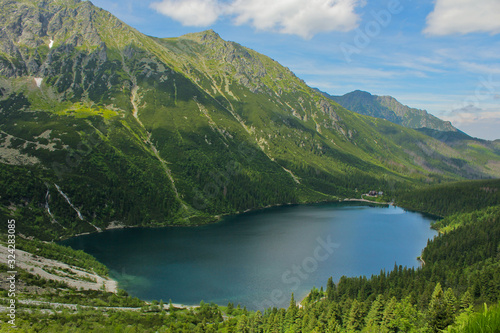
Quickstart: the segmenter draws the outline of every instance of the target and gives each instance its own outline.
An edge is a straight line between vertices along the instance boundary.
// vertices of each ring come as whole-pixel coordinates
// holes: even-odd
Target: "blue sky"
[[[404,104],[425,110],[443,119],[450,120],[458,128],[473,136],[491,140],[500,138],[500,0],[245,0],[93,0],[94,4],[109,11],[128,24],[148,35],[159,37],[174,37],[191,32],[213,29],[224,39],[234,41],[268,56],[288,67],[299,77],[309,84],[333,95],[341,95],[357,89],[380,95],[391,95]]]

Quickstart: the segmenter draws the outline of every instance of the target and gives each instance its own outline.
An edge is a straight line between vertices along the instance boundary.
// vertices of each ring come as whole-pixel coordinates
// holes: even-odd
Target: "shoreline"
[[[131,226],[122,224],[118,221],[111,221],[108,226],[103,229],[76,234],[65,238],[60,238],[57,242],[66,240],[75,237],[83,236],[102,232],[112,230],[134,228],[152,228],[175,227],[195,227],[219,223],[224,217],[241,215],[244,214],[273,208],[298,205],[303,205],[324,203],[353,202],[359,202],[383,205],[394,205],[394,202],[383,202],[371,201],[366,199],[352,198],[347,198],[341,199],[333,199],[329,200],[294,203],[285,203],[272,205],[268,205],[263,207],[247,209],[243,211],[238,211],[230,213],[226,213],[213,216],[213,221],[201,224],[183,225],[174,224],[158,225],[145,226],[141,225],[137,225]]]
[[[87,271],[79,267],[69,265],[60,261],[43,257],[16,248],[16,266],[28,272],[33,275],[37,275],[47,280],[52,280],[65,283],[69,286],[78,289],[82,288],[89,290],[102,290],[104,285],[105,290],[116,294],[118,291],[118,282],[110,277],[101,276],[94,272]],[[0,243],[0,253],[2,256],[1,263],[7,264],[7,260],[8,248]],[[69,275],[67,272],[71,272]]]
[[[390,202],[381,202],[373,201],[365,199],[349,198],[347,198],[341,201],[342,202],[363,202],[375,204],[386,205],[393,205],[394,207],[394,203]]]
[[[108,226],[102,229],[93,231],[85,232],[66,237],[62,236],[56,242],[64,241],[71,238],[93,234],[99,233],[110,230],[122,229],[135,228],[153,228],[176,227],[196,227],[219,223],[224,217],[231,216],[235,216],[261,210],[265,210],[271,208],[287,206],[300,205],[314,204],[321,203],[333,203],[337,202],[342,201],[342,199],[329,200],[308,202],[296,203],[285,203],[273,205],[269,205],[264,207],[247,209],[244,211],[240,211],[229,213],[220,214],[212,216],[213,220],[210,222],[199,224],[177,225],[179,224],[153,225],[148,226],[140,225],[133,225],[133,226],[122,224],[118,221],[113,221],[108,224]]]

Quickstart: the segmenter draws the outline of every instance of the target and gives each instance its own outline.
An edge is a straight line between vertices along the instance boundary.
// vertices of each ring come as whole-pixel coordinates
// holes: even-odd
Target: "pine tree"
[[[229,302],[227,306],[227,314],[230,315],[231,315],[234,309],[234,304],[231,302]]]
[[[270,333],[271,332],[275,333],[274,332],[278,333],[283,331],[283,321],[284,321],[282,312],[281,311],[277,313],[276,313],[271,324],[272,324]]]
[[[326,291],[327,295],[327,299],[331,301],[334,300],[336,288],[335,284],[333,283],[333,279],[334,278],[330,277],[327,282],[327,287]]]
[[[340,307],[338,303],[334,302],[331,302],[328,307],[328,322],[331,322],[332,320],[342,326],[342,312]]]
[[[237,332],[240,333],[250,333],[250,328],[247,316],[245,315],[241,315],[239,318],[237,326]]]
[[[473,305],[473,298],[470,292],[467,290],[462,296],[460,300],[460,308],[462,311],[465,310],[470,309]]]
[[[303,317],[302,320],[301,331],[303,332],[307,332],[308,325],[310,320],[310,317],[308,312],[306,312]]]
[[[164,310],[165,306],[163,300],[160,300],[159,307],[161,312],[165,312],[165,308]]]
[[[313,314],[309,317],[309,320],[305,330],[305,332],[313,332],[315,329],[318,323],[317,317]]]
[[[171,299],[169,301],[169,312],[170,314],[174,313],[175,309]]]
[[[397,303],[396,306],[395,316],[396,326],[395,324],[396,331],[407,332],[411,332],[415,330],[419,323],[418,312],[411,302],[410,296],[407,296],[405,299]]]
[[[438,332],[448,326],[447,311],[446,305],[444,301],[444,294],[442,290],[441,284],[438,282],[431,297],[428,308],[429,310],[429,324],[433,332]]]
[[[330,317],[330,318],[327,323],[326,332],[327,333],[332,333],[341,332],[341,324],[337,321],[335,317]]]
[[[297,307],[296,302],[294,298],[294,292],[293,294],[292,292],[290,301],[289,305],[289,309],[288,307],[289,311],[291,309],[296,309]]]
[[[286,312],[284,323],[284,329],[286,333],[288,331],[294,326],[297,315],[298,309],[296,302],[294,298],[294,294],[292,293],[289,306]]]
[[[358,301],[359,300],[355,299],[352,304],[348,318],[347,325],[348,330],[356,331],[360,331],[363,327],[364,326],[364,322],[363,303]]]
[[[263,317],[261,311],[257,311],[252,318],[250,324],[251,329],[250,330],[251,333],[261,333],[263,330]]]
[[[445,323],[447,326],[453,323],[456,315],[458,306],[458,302],[451,288],[448,288],[444,294],[443,300],[445,305],[446,313],[446,321]]]
[[[369,312],[366,318],[366,321],[367,327],[372,327],[374,328],[379,326],[382,321],[384,312],[384,301],[383,297],[380,293],[374,302],[373,302]]]
[[[381,323],[381,327],[384,328],[390,332],[395,332],[396,330],[396,311],[397,301],[395,297],[393,297],[385,304],[385,308],[383,314],[383,318]]]

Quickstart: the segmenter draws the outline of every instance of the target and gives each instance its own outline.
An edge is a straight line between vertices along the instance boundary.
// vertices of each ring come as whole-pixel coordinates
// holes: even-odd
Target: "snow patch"
[[[54,42],[51,38],[49,44],[49,49],[51,49],[53,45]]]
[[[34,80],[38,88],[39,87],[40,89],[43,79],[43,78],[34,78]]]

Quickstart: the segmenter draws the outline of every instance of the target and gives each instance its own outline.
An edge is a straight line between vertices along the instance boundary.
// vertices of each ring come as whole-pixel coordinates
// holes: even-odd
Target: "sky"
[[[236,42],[268,56],[289,68],[309,85],[333,95],[342,95],[354,90],[364,90],[376,95],[391,95],[407,106],[425,110],[442,119],[451,121],[454,126],[474,137],[491,140],[500,139],[500,0],[91,0],[95,5],[109,11],[127,24],[148,35],[158,37],[175,37],[188,33],[212,29],[224,39]]]

